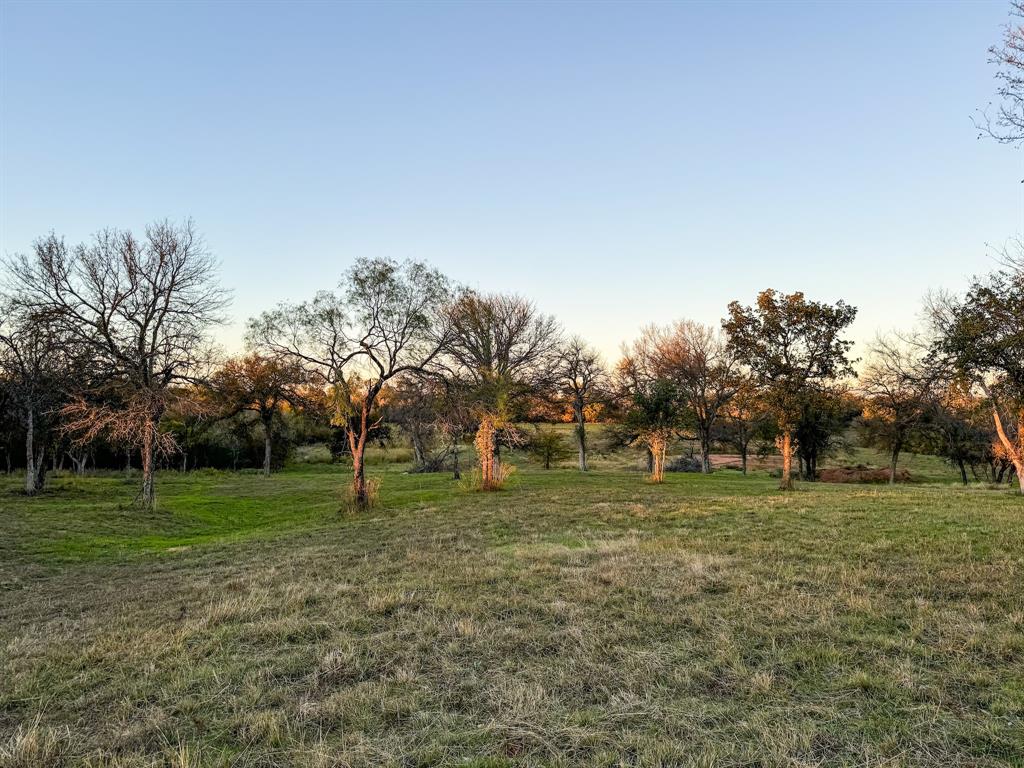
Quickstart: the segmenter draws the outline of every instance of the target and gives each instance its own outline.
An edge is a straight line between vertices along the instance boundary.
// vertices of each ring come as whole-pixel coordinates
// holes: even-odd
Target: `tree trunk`
[[[742,473],[745,477],[747,475],[748,467],[748,447],[746,443],[743,443],[740,448],[741,458],[741,465]]]
[[[662,483],[664,479],[664,472],[665,458],[667,447],[667,439],[659,434],[649,437],[649,452],[651,460],[651,481],[655,483]]]
[[[368,402],[364,402],[360,412],[359,431],[358,436],[349,429],[349,444],[353,460],[353,472],[352,495],[353,501],[357,509],[364,510],[368,508],[370,504],[369,494],[365,476],[365,451],[369,427],[369,409],[372,405],[372,399],[368,397]]]
[[[125,469],[126,479],[131,479],[132,473],[132,452],[129,447],[126,451],[126,462]]]
[[[703,474],[710,474],[712,470],[710,458],[710,430],[700,429],[701,470]]]
[[[792,478],[792,435],[788,428],[783,433],[781,440],[781,449],[783,462],[782,475],[779,488],[782,490],[792,490],[794,486]]]
[[[588,470],[587,461],[587,446],[586,441],[585,418],[582,403],[576,402],[574,409],[574,415],[576,423],[576,436],[578,447],[578,463],[580,471],[585,472]]]
[[[272,445],[272,414],[268,417],[263,417],[264,437],[264,450],[263,473],[264,477],[269,477],[271,473]]]
[[[1012,442],[1006,432],[997,406],[993,402],[993,417],[998,437],[1016,471],[1020,492],[1024,495],[1024,449],[1020,444],[1016,445]],[[1024,409],[1018,416],[1018,430],[1024,429]],[[1020,443],[1020,436],[1018,432],[1018,443]]]
[[[47,472],[47,467],[45,461],[46,447],[45,443],[39,447],[39,451],[35,463],[35,491],[38,492],[42,491],[45,485],[45,480]]]
[[[369,506],[369,497],[365,475],[365,441],[361,441],[358,447],[353,453],[353,481],[352,490],[354,502],[357,508],[364,509]]]
[[[889,484],[893,486],[896,482],[896,476],[898,461],[900,453],[900,448],[897,447],[892,450],[890,469]]]
[[[34,437],[34,414],[30,408],[27,413],[26,426],[26,471],[24,489],[26,494],[31,495],[35,493],[36,489],[35,452],[33,443]]]
[[[499,487],[498,476],[500,469],[495,426],[492,418],[488,416],[482,419],[474,442],[477,451],[481,474],[481,490],[495,490]]]
[[[459,441],[458,438],[454,438],[452,444],[453,461],[452,465],[453,473],[453,479],[457,480],[461,480],[460,459]]]
[[[424,468],[426,465],[426,452],[423,439],[418,428],[413,428],[408,431],[414,455],[414,466],[417,468]]]
[[[142,458],[142,485],[140,495],[141,504],[144,509],[153,510],[155,497],[154,478],[155,470],[154,466],[155,454],[155,432],[156,426],[152,419],[148,418],[143,427],[143,435],[141,452]]]
[[[965,464],[962,459],[958,459],[956,463],[959,469],[961,475],[962,483],[966,487],[969,483],[969,479],[966,470]]]

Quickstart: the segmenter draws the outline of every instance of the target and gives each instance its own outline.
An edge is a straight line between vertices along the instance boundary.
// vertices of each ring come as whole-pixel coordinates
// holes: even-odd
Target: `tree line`
[[[684,438],[697,446],[690,470],[710,473],[715,449],[738,453],[744,472],[752,445],[771,445],[782,456],[781,487],[792,488],[794,474],[813,481],[819,462],[851,428],[890,457],[890,482],[896,482],[900,454],[923,451],[946,457],[968,482],[968,470],[992,482],[1024,481],[1024,242],[1010,243],[998,268],[973,280],[963,293],[931,296],[926,304],[927,323],[914,332],[877,339],[864,361],[853,360],[847,332],[857,313],[854,307],[766,289],[750,305],[733,301],[717,326],[687,320],[643,329],[614,366],[523,296],[467,290],[424,262],[357,259],[334,290],[320,291],[306,301],[282,304],[248,321],[245,355],[224,359],[211,337],[224,320],[230,297],[217,280],[217,265],[192,223],[158,222],[139,235],[126,230],[105,230],[86,243],[70,246],[53,234],[35,242],[32,252],[5,261],[0,326],[0,393],[9,467],[14,439],[22,440],[26,494],[42,490],[48,470],[68,458],[80,471],[91,454],[139,458],[141,505],[153,506],[156,466],[195,467],[203,440],[215,431],[261,437],[261,468],[268,475],[280,457],[284,421],[311,440],[322,439],[351,466],[351,499],[359,507],[371,500],[365,464],[367,446],[396,429],[409,439],[416,470],[462,473],[461,448],[470,440],[475,448],[473,482],[484,491],[500,488],[509,470],[502,451],[526,443],[548,464],[566,452],[557,433],[522,430],[524,421],[571,420],[579,471],[589,471],[588,423],[607,422],[605,441],[643,449],[652,481],[663,480],[670,444]]]
[[[867,443],[889,454],[889,482],[896,482],[899,457],[908,451],[944,456],[968,483],[968,472],[996,483],[1016,481],[1024,493],[1024,240],[1009,242],[996,269],[972,279],[964,291],[928,297],[923,327],[876,340],[864,361],[854,360],[846,334],[857,313],[853,306],[812,301],[799,292],[762,291],[750,305],[732,301],[718,326],[687,320],[645,328],[611,367],[580,337],[567,337],[558,323],[522,296],[466,290],[424,262],[357,259],[335,289],[266,311],[248,322],[245,356],[222,360],[211,334],[224,320],[230,297],[218,281],[216,262],[191,223],[150,225],[142,235],[111,228],[74,247],[53,234],[36,241],[31,253],[5,259],[0,287],[0,438],[8,468],[21,464],[28,495],[43,490],[48,469],[69,459],[79,472],[99,453],[141,464],[139,503],[153,506],[155,468],[178,457],[180,469],[233,456],[259,451],[264,474],[280,459],[284,420],[295,438],[323,439],[351,462],[353,503],[364,507],[372,497],[365,470],[366,447],[396,426],[410,439],[417,469],[461,471],[460,448],[470,437],[475,447],[475,482],[483,491],[500,488],[509,469],[502,459],[503,446],[523,445],[523,420],[563,417],[573,421],[579,471],[588,471],[588,424],[600,415],[612,443],[642,447],[652,479],[661,482],[671,441],[692,438],[700,452],[691,468],[711,473],[713,447],[728,446],[739,454],[744,472],[751,446],[774,444],[782,459],[781,488],[792,488],[794,473],[813,481],[819,463],[854,425]],[[996,72],[998,104],[978,113],[979,134],[1019,147],[1024,134],[1024,1],[1013,0],[1002,41],[988,51]],[[565,452],[556,434],[538,432],[528,442],[547,465]]]

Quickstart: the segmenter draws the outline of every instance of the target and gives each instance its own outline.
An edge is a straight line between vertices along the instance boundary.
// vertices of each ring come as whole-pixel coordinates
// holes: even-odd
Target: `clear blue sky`
[[[912,323],[928,288],[955,287],[993,263],[985,247],[1024,230],[1023,152],[977,139],[969,117],[992,99],[995,84],[986,53],[1007,20],[1008,2],[883,4],[457,3],[436,4],[0,2],[0,252],[20,252],[51,228],[77,242],[103,226],[139,228],[154,219],[193,217],[223,265],[223,282],[234,290],[236,324],[220,334],[228,347],[239,347],[243,320],[280,300],[298,300],[333,284],[356,255],[424,258],[473,288],[521,292],[611,355],[644,324],[686,317],[717,323],[730,299],[750,301],[761,288],[800,289],[816,299],[846,299],[862,309],[853,335],[867,341],[879,330]]]

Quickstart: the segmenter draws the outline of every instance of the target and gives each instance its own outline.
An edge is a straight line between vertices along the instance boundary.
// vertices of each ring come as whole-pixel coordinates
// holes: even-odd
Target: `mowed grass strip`
[[[0,765],[214,766],[537,765],[991,766],[1024,764],[1024,507],[1012,494],[942,485],[887,487],[803,485],[796,493],[779,494],[768,477],[672,475],[664,486],[649,486],[638,473],[606,469],[587,474],[521,468],[507,491],[479,495],[443,476],[405,475],[398,464],[374,467],[385,474],[380,507],[359,516],[338,513],[344,468],[304,467],[272,477],[223,473],[160,476],[158,511],[145,516],[129,507],[135,488],[119,477],[58,480],[53,491],[31,501],[5,488],[0,509]]]

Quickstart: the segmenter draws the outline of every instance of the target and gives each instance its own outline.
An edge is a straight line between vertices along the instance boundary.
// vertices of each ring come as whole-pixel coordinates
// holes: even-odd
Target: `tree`
[[[580,471],[587,471],[588,449],[586,431],[586,409],[602,399],[607,389],[607,375],[602,359],[596,351],[590,348],[578,337],[572,337],[560,350],[557,377],[562,394],[570,403],[575,424],[575,434],[578,451],[578,465]]]
[[[620,442],[628,444],[641,443],[647,451],[648,468],[653,483],[663,483],[667,448],[670,440],[677,435],[683,421],[683,411],[678,393],[672,381],[659,375],[657,353],[650,334],[644,333],[633,344],[623,350],[623,357],[616,369],[617,388],[622,413]]]
[[[989,49],[989,62],[996,66],[997,96],[1000,100],[993,116],[987,109],[982,111],[980,119],[975,121],[982,134],[1006,144],[1019,144],[1024,142],[1024,0],[1012,0],[1009,21],[1006,25],[1003,41]]]
[[[229,359],[213,377],[212,387],[224,409],[223,416],[230,416],[246,411],[257,414],[263,431],[264,441],[263,475],[270,476],[273,448],[274,424],[280,419],[282,408],[287,404],[297,404],[306,377],[301,367],[289,358],[264,356],[254,353],[245,356]]]
[[[853,342],[842,339],[841,334],[854,320],[857,310],[841,301],[833,305],[806,300],[802,292],[785,294],[769,289],[759,294],[755,308],[733,301],[728,307],[729,316],[723,323],[729,346],[739,362],[749,368],[775,418],[781,436],[780,445],[783,459],[782,490],[792,489],[792,450],[794,431],[801,418],[807,395],[828,385],[841,377],[855,375],[848,354]]]
[[[565,437],[556,430],[549,428],[545,429],[537,428],[528,443],[528,450],[542,465],[545,470],[551,469],[552,463],[563,460],[571,455],[571,449],[567,444]]]
[[[511,436],[515,416],[531,394],[549,390],[555,377],[559,361],[560,330],[554,318],[540,313],[531,302],[515,295],[466,292],[455,301],[450,310],[452,333],[447,349],[446,364],[450,378],[463,390],[465,401],[476,414],[478,425],[475,441],[483,491],[500,487],[502,475],[499,444],[499,431]]]
[[[932,405],[940,369],[929,363],[928,354],[929,343],[921,338],[879,337],[871,349],[867,365],[860,376],[860,390],[865,400],[861,428],[867,444],[887,452],[890,459],[890,484],[895,484],[899,456],[913,441]]]
[[[722,441],[736,449],[740,455],[742,474],[747,475],[750,446],[754,440],[768,439],[773,441],[775,436],[772,432],[770,415],[753,381],[746,377],[741,377],[737,385],[737,392],[725,407],[720,432]]]
[[[701,454],[701,471],[706,474],[712,471],[710,456],[713,435],[718,420],[727,404],[736,393],[739,382],[738,369],[735,354],[719,329],[684,319],[666,328],[650,327],[643,332],[649,337],[656,375],[672,382],[678,395],[686,406],[699,443]]]
[[[941,384],[935,393],[935,397],[922,423],[921,444],[928,452],[941,457],[958,469],[963,484],[967,485],[969,481],[967,472],[968,466],[976,476],[976,467],[991,458],[993,439],[991,424],[984,401],[972,394],[972,383],[966,380],[954,378]]]
[[[802,404],[800,416],[793,430],[795,452],[798,458],[801,477],[805,480],[814,482],[817,478],[817,467],[821,458],[832,455],[848,446],[843,434],[860,411],[850,400],[845,388],[832,386],[808,391]]]
[[[1013,243],[1016,251],[1004,253],[1005,267],[985,276],[974,279],[966,295],[961,300],[951,297],[932,304],[932,316],[939,331],[939,338],[933,351],[938,358],[945,360],[983,392],[990,406],[1000,452],[1013,464],[1022,493],[1024,493],[1024,240]]]
[[[398,376],[427,370],[450,340],[450,323],[445,309],[453,293],[447,278],[425,263],[413,261],[399,263],[389,259],[358,259],[345,275],[337,291],[321,291],[309,303],[285,304],[250,321],[248,332],[250,342],[257,347],[292,361],[332,396],[334,424],[344,426],[353,464],[352,494],[355,505],[364,509],[370,501],[365,475],[365,448],[372,431],[380,425],[384,415],[376,413],[379,397],[384,388]]]
[[[46,449],[56,445],[57,413],[70,396],[78,362],[74,358],[74,349],[59,332],[58,327],[42,314],[18,309],[8,300],[0,309],[3,315],[0,325],[0,368],[4,375],[6,393],[12,413],[18,413],[25,438],[26,467],[24,489],[30,496],[43,489],[46,475]]]
[[[403,377],[393,389],[388,398],[386,408],[388,421],[399,426],[408,437],[413,450],[414,472],[438,472],[446,470],[450,458],[454,477],[459,478],[459,444],[462,436],[468,427],[463,412],[454,396],[458,392],[439,376],[414,375]]]
[[[179,227],[166,221],[148,226],[140,239],[128,230],[106,230],[96,235],[91,243],[69,248],[53,234],[36,242],[33,256],[18,256],[9,264],[23,309],[44,315],[70,343],[80,345],[99,370],[95,387],[63,411],[69,429],[83,441],[91,441],[104,434],[125,445],[140,447],[142,458],[141,504],[150,509],[154,504],[155,454],[174,450],[174,440],[160,428],[170,400],[179,397],[174,385],[194,383],[205,374],[213,355],[208,335],[210,327],[219,323],[230,298],[216,280],[217,264],[189,220]]]

